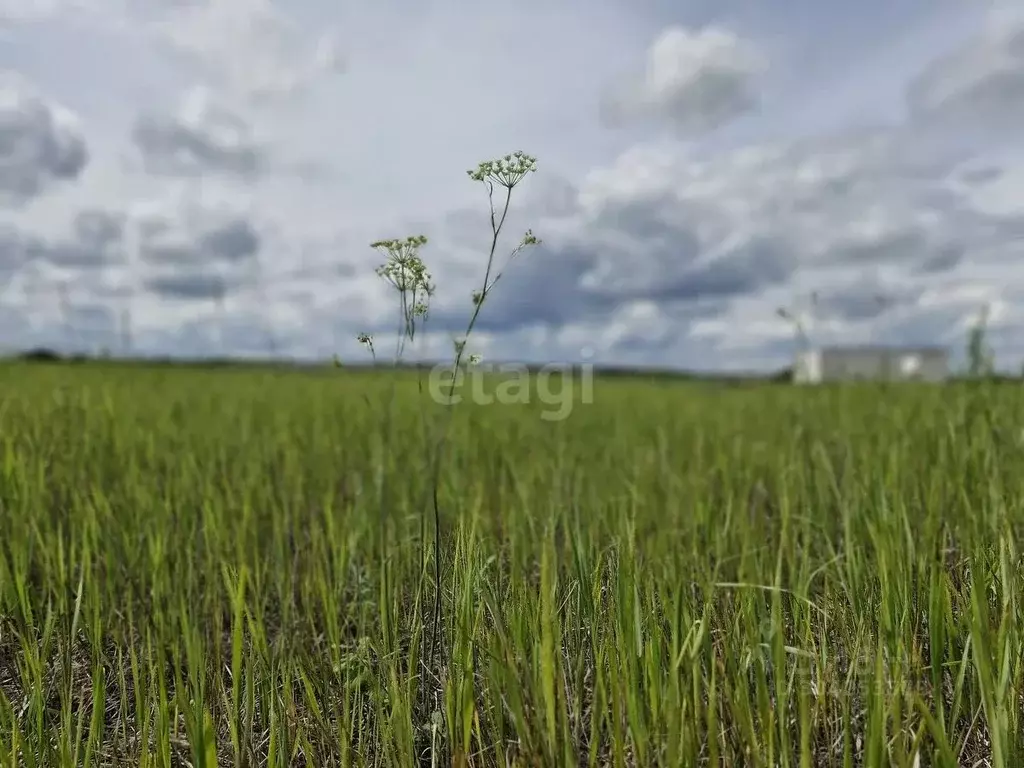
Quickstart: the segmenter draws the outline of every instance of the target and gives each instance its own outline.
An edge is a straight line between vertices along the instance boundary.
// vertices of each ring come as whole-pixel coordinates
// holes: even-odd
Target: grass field
[[[1015,543],[1024,523],[1024,393],[1013,387],[722,387],[622,380],[597,381],[593,401],[559,422],[539,419],[538,404],[457,407],[440,482],[440,633],[435,632],[434,548],[426,424],[442,408],[421,397],[411,376],[400,379],[389,426],[387,374],[6,365],[0,371],[0,759],[5,766],[616,766],[1024,766],[1021,562]]]

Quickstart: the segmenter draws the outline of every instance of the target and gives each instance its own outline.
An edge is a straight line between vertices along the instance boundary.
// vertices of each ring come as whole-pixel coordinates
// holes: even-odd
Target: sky
[[[357,335],[374,334],[378,351],[392,348],[398,296],[374,272],[383,259],[370,242],[422,234],[429,239],[420,252],[437,285],[424,331],[410,355],[443,360],[465,328],[486,266],[491,234],[486,187],[465,174],[480,162],[519,150],[537,158],[537,170],[516,186],[495,260],[503,276],[487,299],[467,349],[488,359],[733,371],[772,370],[788,364],[799,342],[779,308],[800,319],[814,344],[941,344],[961,358],[969,328],[987,307],[990,340],[1000,367],[1020,370],[1024,353],[1024,6],[992,0],[775,0],[417,0],[288,0],[0,0],[0,347],[177,355],[365,359]],[[542,241],[505,262],[528,228]]]

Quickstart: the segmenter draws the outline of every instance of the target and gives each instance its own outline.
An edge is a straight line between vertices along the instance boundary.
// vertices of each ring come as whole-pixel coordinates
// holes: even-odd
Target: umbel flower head
[[[413,316],[425,317],[428,311],[428,299],[433,296],[435,289],[432,277],[419,254],[419,248],[427,243],[427,238],[423,234],[400,239],[381,240],[371,243],[372,247],[383,253],[387,260],[376,269],[376,274],[384,279],[402,295],[410,297],[413,303],[411,309]]]
[[[364,332],[358,334],[357,341],[362,345],[369,350],[374,359],[376,358],[372,335]]]
[[[535,172],[537,168],[537,159],[521,151],[517,151],[504,157],[479,163],[476,169],[467,171],[467,176],[476,181],[488,181],[503,187],[510,189],[517,184],[529,173]]]

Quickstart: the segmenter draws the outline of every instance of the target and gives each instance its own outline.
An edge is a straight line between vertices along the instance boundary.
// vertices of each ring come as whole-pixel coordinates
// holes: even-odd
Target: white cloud
[[[758,100],[755,79],[766,69],[767,63],[753,46],[728,30],[711,26],[694,30],[674,26],[666,29],[653,41],[648,52],[645,71],[630,82],[613,88],[606,100],[607,117],[615,122],[641,117],[654,117],[666,120],[679,132],[688,135],[704,133],[757,106]]]
[[[41,261],[54,268],[74,271],[93,270],[124,263],[126,255],[123,249],[124,217],[120,214],[98,209],[83,209],[75,215],[71,232],[66,236],[47,239],[39,235],[9,228],[4,249],[23,264]]]
[[[908,104],[912,114],[918,120],[953,121],[954,126],[963,127],[965,122],[977,129],[1009,129],[1017,132],[1024,117],[1024,15],[1018,12],[1013,14],[994,13],[986,30],[954,51],[933,61],[912,84],[908,92]]]
[[[150,5],[142,15],[140,29],[182,56],[214,84],[230,93],[257,100],[273,99],[295,95],[325,73],[340,70],[341,64],[340,53],[331,30],[324,31],[312,40],[299,24],[270,0],[187,0],[169,4],[165,11],[153,13]]]
[[[149,47],[157,46],[175,57],[195,77],[237,97],[259,102],[296,96],[322,76],[342,69],[342,60],[334,29],[327,28],[312,36],[307,29],[272,0],[31,0],[0,0],[0,23],[15,29],[34,24],[73,21],[86,26],[90,24],[140,39]]]
[[[46,192],[51,186],[76,179],[88,163],[89,153],[76,118],[69,110],[47,99],[14,73],[0,73],[0,205],[20,206]]]
[[[12,25],[51,19],[56,15],[82,12],[95,13],[102,7],[102,2],[98,0],[34,0],[30,3],[23,0],[0,0],[0,23]]]
[[[145,297],[181,303],[219,301],[253,288],[260,275],[259,258],[263,243],[261,231],[243,201],[202,194],[202,189],[183,184],[171,195],[140,202],[130,209],[126,234],[132,243],[135,260],[124,277]]]
[[[218,101],[216,94],[206,87],[196,87],[187,91],[176,112],[143,112],[138,118],[132,130],[132,138],[142,157],[144,169],[150,173],[188,176],[206,173],[223,173],[249,179],[264,169],[264,149],[246,118]]]

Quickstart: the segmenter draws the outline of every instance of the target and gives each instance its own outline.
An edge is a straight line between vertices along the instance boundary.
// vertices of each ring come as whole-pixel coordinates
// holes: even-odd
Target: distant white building
[[[941,381],[947,378],[949,371],[949,352],[943,347],[835,346],[808,350],[798,355],[794,368],[793,379],[795,383],[815,383],[831,381],[879,380],[896,381]]]

